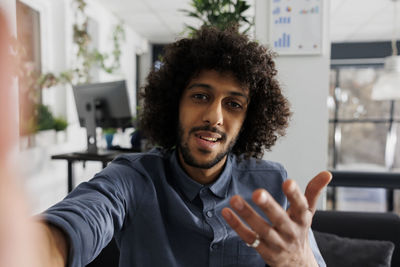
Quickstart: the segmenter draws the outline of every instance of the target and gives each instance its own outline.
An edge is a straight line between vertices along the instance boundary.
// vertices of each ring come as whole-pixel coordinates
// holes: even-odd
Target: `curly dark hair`
[[[178,141],[178,134],[179,102],[183,91],[190,81],[203,70],[214,70],[221,73],[232,73],[239,83],[249,89],[250,100],[247,111],[246,117],[237,141],[232,150],[234,154],[249,157],[262,158],[265,149],[269,150],[275,143],[278,137],[284,135],[291,114],[288,101],[282,94],[280,86],[275,77],[277,73],[272,52],[254,41],[250,41],[247,36],[239,33],[236,28],[230,28],[222,31],[212,27],[203,27],[191,38],[185,38],[166,46],[162,64],[159,70],[153,69],[147,78],[147,82],[141,95],[143,99],[143,108],[140,115],[140,128],[150,141],[167,149],[174,147]]]

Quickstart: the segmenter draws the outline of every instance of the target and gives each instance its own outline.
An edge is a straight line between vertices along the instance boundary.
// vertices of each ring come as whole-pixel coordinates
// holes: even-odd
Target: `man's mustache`
[[[197,131],[207,131],[216,133],[220,135],[221,135],[221,139],[224,140],[226,139],[226,134],[223,132],[214,127],[206,126],[199,126],[197,127],[193,127],[189,132],[189,134],[191,134]]]

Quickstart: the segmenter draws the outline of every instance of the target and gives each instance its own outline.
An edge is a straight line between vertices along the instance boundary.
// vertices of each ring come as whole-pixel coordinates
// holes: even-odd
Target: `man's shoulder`
[[[159,159],[162,160],[169,156],[169,152],[160,148],[155,148],[151,150],[146,152],[132,153],[127,153],[119,155],[114,161],[116,162],[121,161],[127,161],[132,162],[149,159],[155,160]]]
[[[239,171],[253,171],[255,172],[260,171],[281,172],[286,173],[286,171],[282,165],[280,163],[268,160],[252,158],[234,157],[235,164],[233,164],[234,168]]]
[[[108,177],[115,183],[119,181],[124,184],[129,184],[135,180],[136,186],[141,180],[145,183],[158,177],[162,176],[165,172],[167,163],[169,158],[167,153],[160,149],[154,149],[150,151],[142,153],[126,153],[118,156],[99,173],[95,176],[102,177]]]
[[[159,168],[170,158],[170,152],[166,150],[156,148],[149,151],[140,153],[130,153],[122,154],[118,156],[112,161],[111,165],[119,169],[123,166],[125,166],[129,169],[134,169],[138,171],[143,170],[148,170],[152,169]]]

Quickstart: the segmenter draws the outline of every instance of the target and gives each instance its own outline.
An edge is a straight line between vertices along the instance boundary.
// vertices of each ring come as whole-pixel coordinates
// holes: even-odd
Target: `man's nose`
[[[212,126],[219,126],[223,125],[223,112],[222,103],[218,101],[215,101],[211,103],[205,111],[204,113],[203,120],[205,122],[209,125]]]

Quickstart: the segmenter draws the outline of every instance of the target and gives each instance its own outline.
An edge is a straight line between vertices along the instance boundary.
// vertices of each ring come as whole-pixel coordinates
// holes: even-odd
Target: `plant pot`
[[[105,134],[106,145],[107,149],[111,149],[112,145],[113,137],[114,139],[114,134]]]
[[[56,142],[57,144],[61,144],[66,142],[66,132],[65,130],[63,131],[56,131]]]
[[[37,132],[35,136],[35,142],[36,146],[42,147],[46,147],[52,145],[54,145],[56,142],[56,131],[52,129],[50,130],[46,130]]]

